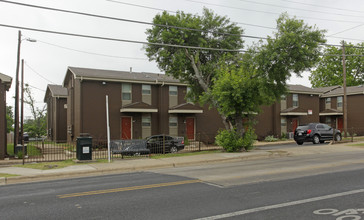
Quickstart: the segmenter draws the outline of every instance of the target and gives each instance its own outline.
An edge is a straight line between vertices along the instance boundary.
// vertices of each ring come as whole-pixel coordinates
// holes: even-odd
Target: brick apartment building
[[[0,74],[0,159],[4,159],[5,156],[7,152],[7,129],[6,110],[6,92],[9,91],[12,82],[12,78],[8,76],[1,73]]]
[[[67,121],[67,142],[73,142],[82,133],[88,133],[95,139],[106,139],[106,95],[108,96],[110,121],[111,139],[137,139],[161,133],[187,137],[191,139],[200,139],[206,142],[213,142],[218,130],[224,127],[220,117],[215,109],[189,102],[186,97],[189,88],[178,80],[163,74],[128,72],[69,67],[62,86],[67,89],[67,110],[66,119],[61,119]],[[336,128],[342,128],[342,88],[338,86],[312,89],[301,85],[288,85],[288,94],[271,106],[263,106],[261,112],[256,115],[257,123],[255,127],[259,139],[263,139],[269,135],[279,136],[286,134],[292,137],[293,132],[298,125],[313,122],[320,122],[327,123]],[[356,134],[364,134],[364,118],[360,116],[360,111],[364,106],[364,87],[348,87],[348,128],[357,127]],[[49,111],[52,115],[55,111]]]
[[[47,135],[48,139],[57,142],[67,142],[67,119],[66,121],[67,115],[67,89],[59,85],[48,85],[46,91],[45,98],[44,96],[44,101],[47,105]]]

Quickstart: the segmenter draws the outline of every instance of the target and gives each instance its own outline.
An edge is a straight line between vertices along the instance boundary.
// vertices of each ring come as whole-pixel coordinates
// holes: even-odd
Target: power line
[[[356,28],[360,27],[364,25],[364,22],[363,24],[357,25],[353,27],[349,28],[339,32],[329,35],[330,37],[344,32],[355,29]]]
[[[105,0],[107,1],[115,3],[127,5],[136,7],[150,9],[160,11],[165,11],[173,13],[177,13],[177,11],[174,11],[168,10],[152,7],[145,6],[141,5],[133,4],[120,1],[114,0]],[[270,27],[261,25],[246,23],[240,22],[236,22],[236,21],[233,23],[242,24],[248,26],[250,26],[262,28],[271,29],[275,30],[277,28],[273,27]]]
[[[88,54],[93,55],[108,57],[115,58],[125,59],[142,60],[149,60],[145,58],[131,57],[118,56],[103,54],[97,53],[85,51],[75,49],[66,47],[59,45],[51,43],[50,43],[43,41],[37,39],[37,42],[39,42],[56,47],[72,51]]]
[[[149,9],[161,11],[163,12],[164,11],[172,13],[178,13],[175,11],[168,10],[152,7],[140,5],[129,3],[119,1],[113,0],[105,0],[107,1],[115,3],[127,5],[137,7]]]
[[[77,34],[64,32],[53,31],[41,29],[31,28],[19,26],[8,25],[4,24],[0,24],[0,26],[10,28],[26,30],[40,32],[54,34],[69,36],[87,38],[93,39],[104,40],[122,42],[130,43],[147,45],[164,46],[180,48],[194,49],[203,50],[217,51],[228,52],[247,52],[243,50],[224,49],[220,48],[211,48],[194,46],[178,45],[172,44],[154,43],[139,41],[122,39],[112,38],[103,37],[88,35]]]
[[[257,2],[249,0],[239,0],[239,1],[251,3],[260,5],[264,5],[274,7],[290,9],[304,11],[319,13],[324,14],[336,15],[340,16],[353,17],[364,18],[364,16],[349,15],[345,14],[335,13],[320,11],[307,9],[299,8],[284,6],[277,5],[268,3]],[[190,0],[185,0],[188,1]]]
[[[247,11],[254,12],[263,13],[267,14],[280,15],[280,13],[272,12],[268,11],[264,11],[252,9],[248,9],[239,7],[235,7],[218,4],[204,2],[200,1],[192,0],[186,0],[186,1],[203,4],[208,5],[210,5],[220,7],[233,9]],[[318,18],[303,16],[295,16],[297,17],[310,19],[328,21],[335,22],[352,23],[362,23],[364,22],[356,21],[336,20],[331,19],[319,18]]]
[[[186,30],[204,32],[223,35],[234,36],[239,36],[248,38],[259,39],[268,39],[264,37],[248,36],[250,35],[235,34],[219,32],[215,31],[203,30],[194,28],[180,27],[171,25],[157,24],[156,24],[149,22],[140,21],[128,19],[119,18],[107,16],[93,14],[75,11],[61,9],[55,8],[47,7],[36,5],[21,3],[10,1],[4,0],[0,0],[0,2],[11,4],[14,4],[26,7],[30,7],[39,9],[48,10],[65,13],[69,13],[79,15],[93,17],[112,20],[141,24],[154,26],[172,28]]]
[[[43,92],[47,92],[44,90],[31,85],[28,83],[25,84],[32,88],[42,91]]]
[[[329,9],[333,9],[343,11],[355,12],[360,13],[364,13],[364,11],[362,11],[347,9],[341,8],[331,7],[327,5],[324,6],[322,5],[313,4],[300,2],[289,0],[280,0],[283,1],[288,2],[296,4],[311,6],[315,7],[319,7]]]
[[[46,78],[42,75],[40,74],[27,64],[27,62],[25,62],[25,65],[31,70],[35,73],[40,77],[45,80],[53,84],[57,84],[53,82]]]

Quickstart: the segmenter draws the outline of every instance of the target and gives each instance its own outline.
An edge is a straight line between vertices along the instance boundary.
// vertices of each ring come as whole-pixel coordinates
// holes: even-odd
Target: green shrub
[[[257,135],[255,134],[255,130],[251,128],[247,128],[249,129],[244,133],[243,142],[243,146],[247,151],[253,149],[254,147],[254,145],[253,145],[256,139],[257,139]]]
[[[187,136],[185,136],[184,139],[184,145],[187,146],[189,145],[189,141]]]
[[[243,139],[241,136],[239,136],[235,130],[220,130],[218,134],[215,138],[218,145],[223,147],[227,152],[235,152],[240,151],[243,147],[244,140]]]
[[[275,137],[271,135],[272,136],[269,136],[265,137],[265,141],[268,142],[273,142],[278,141],[278,138],[275,138]]]
[[[257,137],[254,131],[254,129],[249,128],[244,134],[243,138],[235,131],[237,130],[221,130],[215,138],[218,145],[223,147],[227,152],[235,152],[239,151],[243,148],[246,150],[250,150],[254,147],[253,145]]]

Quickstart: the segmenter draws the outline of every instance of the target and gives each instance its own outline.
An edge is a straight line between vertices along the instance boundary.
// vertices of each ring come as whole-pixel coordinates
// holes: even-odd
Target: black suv
[[[334,133],[334,129],[331,127],[325,124],[317,123],[310,123],[306,125],[301,125],[297,127],[294,133],[294,139],[298,145],[302,145],[304,141],[305,142],[313,142],[314,144],[323,143],[326,141],[332,140],[333,138],[333,133],[335,136],[335,141],[340,141],[341,139],[341,134],[340,130],[335,130],[335,135]]]

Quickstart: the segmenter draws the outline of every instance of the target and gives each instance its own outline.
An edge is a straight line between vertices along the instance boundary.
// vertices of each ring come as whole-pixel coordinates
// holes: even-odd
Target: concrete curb
[[[130,165],[122,167],[118,164],[114,165],[116,166],[101,168],[96,168],[94,164],[84,165],[87,166],[94,167],[94,170],[72,171],[63,172],[47,173],[41,173],[36,175],[22,176],[16,176],[12,177],[4,178],[2,185],[13,184],[17,184],[29,182],[35,182],[52,180],[94,176],[100,175],[115,174],[131,172],[140,171],[146,171],[156,169],[179,167],[188,166],[194,166],[198,165],[219,163],[226,162],[230,162],[246,160],[254,160],[286,156],[291,155],[287,152],[282,154],[272,153],[267,152],[263,154],[262,153],[253,155],[244,155],[226,158],[217,158],[201,160],[191,161],[185,160],[187,161],[174,162],[176,161],[164,161],[171,158],[161,159],[153,159],[159,161],[156,164],[155,161],[148,162],[143,165]],[[0,185],[2,183],[0,178]]]

